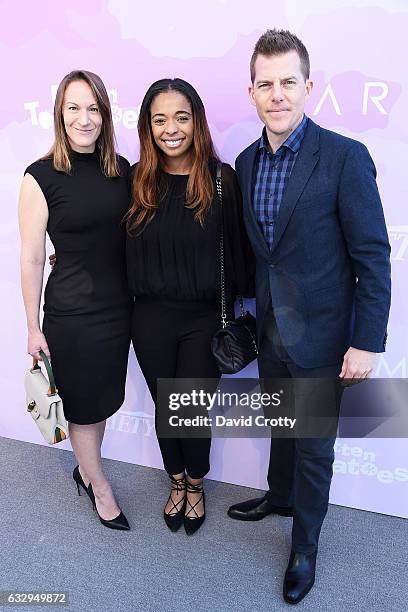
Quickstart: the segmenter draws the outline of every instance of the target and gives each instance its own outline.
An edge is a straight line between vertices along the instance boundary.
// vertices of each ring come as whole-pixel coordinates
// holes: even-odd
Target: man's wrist
[[[351,349],[359,351],[362,351],[366,353],[370,353],[371,355],[375,355],[378,353],[368,350],[359,348],[352,346],[350,346]]]

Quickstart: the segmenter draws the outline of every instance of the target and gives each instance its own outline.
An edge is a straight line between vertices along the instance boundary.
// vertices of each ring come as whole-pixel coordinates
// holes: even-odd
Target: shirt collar
[[[294,153],[298,152],[305,133],[308,121],[308,117],[304,114],[301,122],[298,126],[288,137],[282,144],[277,151],[278,152],[283,147],[290,148]],[[264,126],[258,148],[261,149],[270,150],[268,139],[267,138],[266,129]]]

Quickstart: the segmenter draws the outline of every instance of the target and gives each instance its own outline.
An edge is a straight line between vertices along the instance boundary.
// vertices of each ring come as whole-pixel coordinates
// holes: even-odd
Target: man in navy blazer
[[[369,376],[373,368],[375,354],[385,350],[390,299],[390,249],[381,202],[376,183],[376,171],[370,155],[363,144],[320,127],[304,114],[304,105],[312,90],[308,52],[302,42],[288,31],[268,30],[257,42],[251,61],[250,97],[264,126],[261,138],[244,150],[236,159],[236,169],[243,196],[245,225],[256,257],[256,299],[259,348],[259,372],[261,378],[331,378],[339,382],[335,408],[338,412],[341,396],[341,381],[356,382]],[[319,534],[328,507],[335,439],[334,435],[324,438],[277,439],[272,440],[268,478],[269,490],[264,497],[237,504],[229,509],[230,517],[243,520],[258,520],[271,513],[293,516],[292,547],[283,587],[284,599],[290,603],[298,603],[313,586]]]

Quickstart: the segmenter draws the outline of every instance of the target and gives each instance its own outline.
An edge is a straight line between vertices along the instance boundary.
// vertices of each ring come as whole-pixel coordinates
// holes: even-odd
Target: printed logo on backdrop
[[[373,373],[373,377],[378,378],[401,378],[399,379],[407,378],[407,355],[399,355],[396,360],[386,354],[388,353],[382,353],[377,356],[377,362]]]
[[[388,116],[402,91],[401,84],[376,78],[370,78],[358,71],[349,71],[335,75],[327,84],[323,71],[319,71],[312,74],[314,85],[313,93],[306,106],[308,113],[313,117],[317,117],[322,120],[324,125],[329,126],[333,122],[353,131],[360,132],[374,128],[386,128],[388,121]]]
[[[116,89],[110,89],[108,94],[111,105],[113,122],[116,125],[121,123],[125,129],[136,129],[140,110],[140,106],[129,108],[122,108],[118,102],[118,93]],[[24,108],[29,114],[32,125],[48,130],[53,127],[53,112],[50,110],[40,110],[40,103],[37,99],[36,101],[28,101],[24,103]],[[51,106],[53,107],[58,86],[53,84],[50,88],[51,98]]]
[[[132,411],[124,409],[121,409],[112,416],[107,422],[106,426],[107,430],[129,434],[141,437],[155,437],[155,422],[154,415],[143,411]]]
[[[364,82],[362,85],[361,112],[363,116],[368,115],[370,109],[372,112],[375,108],[381,115],[387,115],[388,113],[381,102],[388,96],[389,88],[385,82],[377,81],[372,82]],[[342,116],[345,112],[345,107],[349,111],[349,99],[348,104],[342,107],[331,82],[325,88],[312,114],[317,116],[326,102],[331,105],[337,116]]]
[[[388,233],[392,249],[392,261],[406,261],[408,256],[408,225],[398,225],[394,226],[388,226]]]
[[[368,77],[355,71],[351,71],[336,75],[326,84],[323,72],[313,73],[314,85],[314,93],[307,105],[307,111],[311,116],[323,118],[328,124],[334,119],[346,128],[356,131],[361,131],[375,127],[386,127],[390,110],[400,95],[401,88],[399,84]],[[141,105],[123,109],[119,104],[119,98],[117,89],[109,89],[108,94],[111,102],[114,125],[121,124],[127,129],[136,129]],[[37,99],[24,102],[24,109],[28,112],[32,125],[48,130],[53,126],[53,114],[51,109],[40,109],[40,103]],[[50,85],[50,108],[52,108],[55,100],[57,85]],[[248,106],[243,102],[242,111],[242,120],[247,115]],[[138,96],[143,97],[144,92],[140,92]],[[207,92],[202,91],[203,98]],[[218,122],[213,118],[214,123]]]
[[[391,469],[385,469],[377,465],[377,461],[376,454],[357,445],[352,446],[340,440],[336,440],[334,448],[336,457],[333,466],[333,472],[336,474],[343,474],[349,476],[370,478],[382,484],[403,483],[408,482],[408,467],[399,466]]]

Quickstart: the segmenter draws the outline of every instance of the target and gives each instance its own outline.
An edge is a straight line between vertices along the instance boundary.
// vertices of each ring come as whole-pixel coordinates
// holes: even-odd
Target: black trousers
[[[273,504],[280,506],[293,506],[292,551],[309,554],[317,550],[320,531],[327,512],[334,457],[335,436],[321,438],[275,438],[271,440],[271,447],[268,474],[269,491],[267,495]],[[259,374],[261,378],[309,378],[336,379],[341,371],[342,363],[323,367],[306,369],[298,366],[291,359],[281,341],[271,305],[266,313],[264,333],[261,339],[259,351]],[[333,383],[335,408],[338,416],[343,388],[338,381]],[[330,414],[333,414],[333,406],[330,406]]]
[[[156,407],[156,427],[157,425],[157,378],[209,378],[220,379],[220,374],[210,350],[212,336],[220,325],[218,313],[214,302],[191,302],[142,297],[135,300],[132,322],[132,340],[136,356]],[[186,471],[193,479],[203,478],[210,469],[209,458],[211,438],[158,438],[165,470],[173,475]]]

